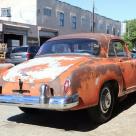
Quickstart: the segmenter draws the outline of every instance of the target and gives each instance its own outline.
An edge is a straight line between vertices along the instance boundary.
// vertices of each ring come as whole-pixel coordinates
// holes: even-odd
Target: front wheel
[[[89,112],[93,120],[94,121],[98,123],[103,123],[107,121],[111,118],[113,112],[115,100],[115,96],[113,92],[112,88],[110,84],[105,84],[102,88],[100,92],[99,98],[99,102],[97,106],[93,108],[91,108],[90,107]]]

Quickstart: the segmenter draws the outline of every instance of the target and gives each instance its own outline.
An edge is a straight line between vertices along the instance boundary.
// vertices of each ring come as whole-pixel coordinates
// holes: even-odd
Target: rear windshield
[[[27,52],[28,47],[16,47],[18,48],[14,48],[12,51],[12,53]]]
[[[99,53],[99,46],[98,41],[91,39],[93,40],[89,39],[63,39],[65,40],[60,40],[45,42],[41,47],[37,54],[37,56],[41,55],[52,54],[70,53],[74,54],[77,53],[85,53],[93,55],[98,55]]]

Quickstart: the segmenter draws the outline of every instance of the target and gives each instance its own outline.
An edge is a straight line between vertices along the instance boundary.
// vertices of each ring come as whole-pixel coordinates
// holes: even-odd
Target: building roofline
[[[58,2],[71,6],[77,8],[81,10],[86,11],[92,14],[92,11],[87,10],[74,5],[64,2],[60,0],[55,0]],[[121,21],[112,19],[112,18],[107,17],[103,15],[98,14],[100,13],[95,13],[95,14],[110,20],[118,22],[122,22]]]

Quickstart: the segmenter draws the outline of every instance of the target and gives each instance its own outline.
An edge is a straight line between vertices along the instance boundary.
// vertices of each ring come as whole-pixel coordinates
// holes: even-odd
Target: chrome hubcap
[[[103,88],[100,99],[100,106],[101,110],[103,113],[107,113],[111,105],[111,94],[109,89],[107,88]]]

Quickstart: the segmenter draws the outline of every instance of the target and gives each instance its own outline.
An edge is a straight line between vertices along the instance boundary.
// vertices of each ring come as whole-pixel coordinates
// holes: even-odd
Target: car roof
[[[105,56],[103,57],[107,56],[108,48],[108,46],[111,40],[119,40],[124,41],[119,37],[114,35],[101,33],[79,33],[75,34],[62,35],[49,39],[48,41],[62,40],[67,39],[93,39],[98,41],[101,47],[102,53],[101,51],[101,56]]]
[[[62,35],[49,39],[48,41],[56,40],[65,39],[72,39],[79,38],[80,40],[80,38],[95,39],[99,41],[103,40],[114,39],[120,39],[120,37],[113,35],[101,33],[78,33],[74,34]]]
[[[39,47],[41,46],[33,45],[28,46],[30,45],[22,45],[24,46],[19,46],[14,48],[25,48],[23,47],[27,48],[25,47],[29,48],[34,47]]]

